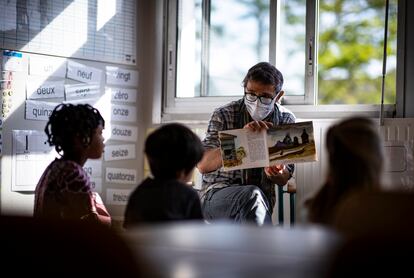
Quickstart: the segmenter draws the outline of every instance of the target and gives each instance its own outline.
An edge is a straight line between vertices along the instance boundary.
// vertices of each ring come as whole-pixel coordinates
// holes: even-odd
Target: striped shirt
[[[244,99],[239,99],[216,109],[213,113],[211,117],[203,144],[206,149],[218,148],[220,146],[220,142],[218,136],[219,131],[243,128],[244,124],[244,116],[247,112],[244,103]],[[242,184],[242,170],[224,171],[222,167],[214,171],[210,172],[203,175],[202,188],[202,194],[204,194],[211,189],[216,188],[221,188],[233,185],[238,185]],[[274,111],[263,120],[271,122],[275,125],[294,123],[296,119],[293,113],[276,102]],[[294,165],[289,165],[288,170],[293,173]]]

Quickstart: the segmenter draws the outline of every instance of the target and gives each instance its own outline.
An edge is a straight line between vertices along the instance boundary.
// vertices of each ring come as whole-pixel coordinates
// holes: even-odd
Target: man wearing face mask
[[[244,97],[216,109],[211,117],[203,144],[205,148],[205,153],[202,160],[197,167],[203,175],[202,194],[202,205],[204,216],[207,221],[213,221],[217,219],[232,219],[238,223],[255,223],[260,226],[264,224],[271,224],[271,216],[273,207],[275,203],[275,184],[282,186],[286,184],[293,174],[294,165],[277,165],[269,167],[230,171],[223,171],[218,132],[224,130],[244,128],[259,132],[273,126],[295,122],[295,117],[293,113],[281,106],[278,102],[284,93],[282,89],[283,79],[281,72],[268,62],[260,62],[249,69],[243,81]]]

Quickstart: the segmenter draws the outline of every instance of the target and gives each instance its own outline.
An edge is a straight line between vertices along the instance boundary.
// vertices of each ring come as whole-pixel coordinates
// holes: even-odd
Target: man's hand
[[[265,173],[270,180],[274,183],[280,186],[282,186],[286,185],[286,184],[290,178],[290,174],[285,165],[283,164],[279,164],[268,167],[264,168]]]
[[[220,148],[216,148],[212,149],[209,149],[205,150],[202,160],[196,166],[200,172],[202,174],[217,170],[219,168],[222,166],[222,160]]]
[[[259,132],[265,129],[266,130],[272,127],[273,125],[273,123],[272,122],[262,121],[253,121],[248,123],[242,128],[247,129],[248,129],[255,132]]]

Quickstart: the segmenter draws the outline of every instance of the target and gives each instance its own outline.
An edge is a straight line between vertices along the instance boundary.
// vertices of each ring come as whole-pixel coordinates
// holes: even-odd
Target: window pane
[[[304,95],[305,66],[306,14],[306,0],[282,0],[280,3],[280,13],[278,23],[279,24],[277,38],[278,39],[276,53],[276,66],[282,73],[284,77],[284,85],[283,87],[286,95]]]
[[[243,1],[235,0],[212,0],[211,14],[210,45],[208,92],[207,96],[221,96],[242,95],[243,91],[241,83],[248,69],[259,61],[267,61],[269,50],[269,10],[270,0],[247,0]]]
[[[178,3],[179,7],[178,12],[178,36],[177,59],[177,84],[176,97],[193,97],[200,96],[201,61],[201,23],[202,13],[201,0],[183,0]]]
[[[385,16],[385,1],[381,0],[340,1],[336,0],[326,0],[320,1],[319,22],[318,85],[318,94],[319,104],[377,104],[381,102],[381,94],[383,43]],[[395,104],[396,88],[396,47],[397,25],[397,0],[391,0],[390,5],[388,43],[387,71],[384,103]]]

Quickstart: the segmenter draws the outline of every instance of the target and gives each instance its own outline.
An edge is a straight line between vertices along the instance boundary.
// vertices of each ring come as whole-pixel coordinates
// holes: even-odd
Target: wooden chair
[[[277,186],[278,190],[278,218],[279,224],[283,224],[284,222],[284,194],[289,194],[289,206],[290,226],[294,225],[295,221],[295,210],[296,188],[296,184],[288,182],[286,191],[283,186]]]

